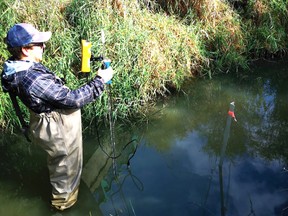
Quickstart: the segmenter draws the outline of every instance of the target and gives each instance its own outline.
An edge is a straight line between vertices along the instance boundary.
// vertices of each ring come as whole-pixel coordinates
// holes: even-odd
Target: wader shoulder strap
[[[22,133],[23,133],[25,137],[28,142],[32,142],[31,141],[28,135],[29,129],[29,127],[27,123],[25,122],[21,111],[17,100],[16,97],[16,95],[10,92],[9,91],[9,95],[10,97],[14,108],[17,116],[21,124],[22,128]]]

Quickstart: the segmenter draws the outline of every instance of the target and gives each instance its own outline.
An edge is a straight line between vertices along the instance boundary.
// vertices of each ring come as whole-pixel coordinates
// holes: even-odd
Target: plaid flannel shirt
[[[101,95],[104,89],[104,85],[102,80],[100,77],[96,77],[86,84],[77,89],[73,90],[69,89],[63,82],[62,80],[40,63],[30,63],[32,66],[25,70],[19,71],[16,68],[14,73],[8,73],[10,69],[5,71],[5,66],[2,75],[2,86],[4,91],[12,92],[19,96],[20,100],[30,109],[36,113],[50,112],[56,109],[70,109],[81,108],[85,105],[93,101]],[[20,64],[24,61],[14,61],[14,64]]]

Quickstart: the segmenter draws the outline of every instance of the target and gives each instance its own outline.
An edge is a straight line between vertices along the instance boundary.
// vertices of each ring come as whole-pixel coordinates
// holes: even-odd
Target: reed
[[[11,0],[3,0],[0,5],[0,36],[4,38],[8,29],[16,22],[30,22],[42,30],[49,30],[53,32],[53,36],[47,45],[47,49],[44,58],[44,64],[61,77],[65,78],[69,87],[76,88],[84,83],[87,79],[78,79],[81,55],[80,39],[90,40],[93,44],[92,49],[93,55],[97,56],[103,54],[100,31],[104,30],[106,35],[105,56],[112,60],[112,66],[116,72],[111,85],[111,94],[113,98],[114,110],[113,116],[118,119],[145,118],[147,111],[154,104],[158,97],[165,97],[173,92],[181,89],[183,83],[197,76],[207,76],[211,78],[218,73],[237,72],[241,69],[247,69],[251,60],[264,56],[270,56],[286,52],[287,42],[287,3],[280,1],[259,0],[237,1],[237,5],[231,1],[219,0],[125,0],[51,0],[48,5],[46,0],[29,0],[25,1]],[[105,120],[107,116],[108,95],[105,93],[97,102],[86,106],[83,110],[83,117],[85,122],[90,122],[95,118]],[[11,129],[11,125],[17,124],[17,120],[7,94],[0,92],[0,127]],[[9,57],[4,44],[0,42],[0,65]],[[96,62],[92,62],[92,72],[88,78],[94,77],[100,65]]]
[[[125,1],[126,10],[125,11],[126,16],[123,16],[112,8],[114,7],[107,3],[100,4],[97,2],[77,1],[78,8],[85,8],[85,13],[82,12],[83,9],[75,10],[75,5],[71,4],[67,10],[69,22],[71,26],[76,26],[75,30],[78,35],[84,35],[92,41],[94,45],[92,49],[95,55],[100,55],[102,50],[102,46],[100,38],[100,30],[103,29],[106,34],[106,54],[112,61],[112,65],[117,73],[113,80],[112,86],[115,109],[119,118],[123,118],[135,114],[134,111],[141,109],[142,105],[151,102],[159,95],[165,95],[169,88],[174,88],[179,89],[182,83],[187,77],[191,77],[198,72],[203,58],[200,48],[201,46],[198,36],[193,26],[183,26],[181,21],[165,16],[160,13],[151,13],[145,9],[141,10],[139,9],[136,1]],[[103,101],[106,101],[105,95]]]
[[[247,28],[247,32],[249,32],[248,43],[249,50],[251,55],[258,57],[263,57],[268,58],[277,55],[277,53],[286,54],[287,40],[288,12],[288,4],[284,1],[272,1],[264,0],[260,1],[259,0],[255,1],[248,1],[246,13],[243,15],[246,20]]]

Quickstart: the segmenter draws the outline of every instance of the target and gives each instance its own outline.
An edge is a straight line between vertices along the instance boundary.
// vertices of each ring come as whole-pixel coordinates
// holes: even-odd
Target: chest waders
[[[52,189],[51,205],[57,209],[62,210],[69,208],[77,201],[78,191],[81,176],[83,160],[82,134],[81,111],[80,109],[72,110],[59,110],[48,113],[37,114],[31,111],[30,112],[30,129],[32,136],[31,135],[32,140],[43,148],[48,154],[47,162],[49,171],[50,181]]]

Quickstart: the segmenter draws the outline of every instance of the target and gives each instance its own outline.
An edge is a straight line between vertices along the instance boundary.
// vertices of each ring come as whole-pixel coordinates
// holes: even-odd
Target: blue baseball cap
[[[22,47],[27,45],[31,43],[39,43],[48,41],[51,37],[52,33],[50,32],[41,32],[36,29],[33,25],[26,23],[19,23],[21,24],[16,24],[8,31],[6,39],[6,44],[10,47],[12,48],[17,47]]]

